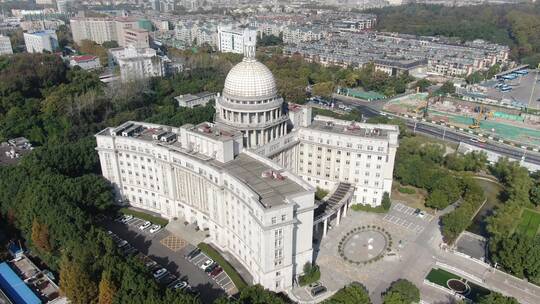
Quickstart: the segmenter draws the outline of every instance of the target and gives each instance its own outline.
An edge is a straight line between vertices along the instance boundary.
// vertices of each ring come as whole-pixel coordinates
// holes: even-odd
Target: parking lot
[[[236,294],[237,290],[231,279],[229,277],[225,272],[226,271],[223,271],[212,279],[228,294],[231,295]],[[196,256],[191,259],[192,263],[199,268],[200,268],[202,264],[206,261],[210,259],[207,255],[201,252]]]
[[[183,289],[194,294],[198,294],[203,303],[210,303],[226,293],[230,295],[237,293],[237,289],[224,271],[213,277],[199,267],[209,258],[202,252],[189,261],[186,257],[196,247],[182,239],[181,236],[172,235],[169,231],[163,228],[151,234],[149,227],[143,230],[139,229],[145,220],[134,218],[124,223],[107,218],[102,220],[102,225],[109,230],[110,235],[125,255],[136,255],[147,267],[160,285],[171,287],[185,281],[190,285]],[[164,273],[155,273],[162,268],[167,269]]]
[[[400,226],[408,230],[416,233],[420,233],[424,230],[426,225],[434,219],[434,216],[429,214],[424,214],[423,216],[415,214],[416,209],[407,206],[401,203],[394,203],[391,208],[389,212],[383,217],[384,220],[395,225]]]

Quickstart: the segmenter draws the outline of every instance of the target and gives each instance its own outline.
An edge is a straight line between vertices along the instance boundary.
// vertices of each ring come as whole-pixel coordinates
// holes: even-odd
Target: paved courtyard
[[[375,304],[381,303],[381,293],[386,290],[393,281],[402,278],[410,280],[420,288],[422,300],[426,303],[452,303],[454,298],[450,295],[423,283],[425,277],[432,268],[436,267],[437,263],[447,265],[473,277],[481,278],[485,287],[516,297],[522,303],[540,303],[540,288],[493,269],[486,265],[472,260],[460,255],[442,249],[442,238],[438,225],[438,216],[428,215],[421,217],[414,214],[414,209],[399,203],[394,203],[390,211],[386,214],[380,214],[349,211],[347,217],[342,219],[339,226],[334,225],[322,241],[316,256],[316,262],[321,270],[321,283],[328,288],[328,292],[315,299],[310,296],[309,289],[301,287],[293,288],[290,292],[297,301],[304,303],[317,303],[351,282],[358,282],[366,286],[370,293],[371,298]],[[338,252],[339,243],[346,234],[357,227],[366,225],[383,227],[391,236],[393,245],[382,260],[356,264],[345,261]],[[361,258],[365,258],[369,253],[368,246],[371,238],[373,243],[376,237],[364,236],[357,239],[355,247],[361,250],[356,254]],[[370,250],[376,251],[374,247]]]

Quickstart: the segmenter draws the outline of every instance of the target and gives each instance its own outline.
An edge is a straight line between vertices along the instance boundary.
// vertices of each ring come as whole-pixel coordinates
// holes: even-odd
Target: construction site
[[[536,145],[540,146],[540,116],[538,115],[524,113],[520,110],[496,105],[487,105],[483,103],[462,100],[450,97],[428,97],[428,93],[416,93],[389,100],[384,107],[384,111],[399,115],[406,115],[418,118],[422,118],[433,121],[442,122],[460,128],[479,131],[484,134],[498,137],[517,142]]]

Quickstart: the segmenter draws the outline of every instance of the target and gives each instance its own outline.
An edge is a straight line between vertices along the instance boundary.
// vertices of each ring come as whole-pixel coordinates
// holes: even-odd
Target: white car
[[[158,279],[159,278],[163,276],[167,273],[167,270],[165,268],[161,268],[159,269],[153,273],[154,278]]]
[[[133,219],[133,216],[131,215],[125,215],[121,220],[122,223],[126,223]]]
[[[141,230],[144,230],[149,227],[151,226],[151,222],[147,221],[144,222],[144,223],[139,226],[140,231]]]
[[[423,218],[425,217],[426,213],[424,211],[420,211],[417,215],[418,217]]]
[[[186,288],[187,286],[188,288],[188,283],[185,281],[180,281],[178,282],[172,286],[173,289],[177,289],[182,290]]]
[[[200,268],[204,270],[212,265],[215,262],[211,259],[209,259],[205,261],[200,267]]]
[[[121,248],[127,245],[129,243],[125,240],[121,240],[117,245],[118,248]]]
[[[162,227],[160,225],[154,224],[156,225],[152,225],[152,226],[149,231],[151,232],[149,233],[155,233],[160,230],[161,230]]]

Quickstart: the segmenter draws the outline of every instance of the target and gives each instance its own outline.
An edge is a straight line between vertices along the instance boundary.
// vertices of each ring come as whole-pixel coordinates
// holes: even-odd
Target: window
[[[272,224],[276,224],[276,217],[272,217],[271,222]]]
[[[281,219],[282,221],[286,221],[286,214],[283,214],[281,217]]]

